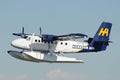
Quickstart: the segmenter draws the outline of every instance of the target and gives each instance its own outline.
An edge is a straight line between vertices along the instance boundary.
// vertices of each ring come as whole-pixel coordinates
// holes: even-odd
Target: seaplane
[[[20,33],[13,33],[13,35],[21,37],[12,41],[11,44],[14,48],[20,49],[20,51],[13,50],[9,50],[8,53],[9,54],[14,57],[18,59],[25,60],[25,61],[38,62],[58,63],[84,63],[84,61],[76,58],[68,57],[66,57],[62,54],[72,54],[77,53],[94,52],[105,51],[107,47],[111,41],[109,41],[110,31],[111,31],[112,23],[106,22],[102,22],[99,28],[94,36],[95,37],[88,37],[88,35],[80,33],[73,33],[65,35],[56,35],[46,34],[42,34],[42,31],[40,27],[40,34],[38,35],[32,34],[28,34],[24,33],[24,27],[22,28],[22,32]],[[76,40],[82,38],[86,38],[87,39],[82,41]]]

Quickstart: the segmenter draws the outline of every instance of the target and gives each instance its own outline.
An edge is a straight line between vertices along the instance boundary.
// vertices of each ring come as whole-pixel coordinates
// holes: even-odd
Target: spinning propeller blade
[[[22,27],[22,34],[24,34],[24,27]]]
[[[40,37],[42,37],[42,30],[40,26],[39,31]]]

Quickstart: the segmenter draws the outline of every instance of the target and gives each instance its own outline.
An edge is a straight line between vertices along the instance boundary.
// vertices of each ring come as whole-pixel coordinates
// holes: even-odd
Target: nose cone
[[[19,40],[18,39],[13,41],[12,41],[11,45],[14,47],[17,47],[19,44]]]
[[[27,48],[27,44],[25,39],[17,39],[13,41],[12,41],[11,45],[14,47],[22,49],[26,49]]]

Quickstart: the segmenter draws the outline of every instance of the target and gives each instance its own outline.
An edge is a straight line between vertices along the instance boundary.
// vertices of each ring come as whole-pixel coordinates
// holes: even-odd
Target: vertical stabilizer
[[[106,50],[107,45],[108,45],[110,33],[112,25],[112,23],[107,22],[103,22],[96,33],[94,37],[90,43],[89,47],[90,46],[95,48],[94,49],[95,51],[99,51]]]

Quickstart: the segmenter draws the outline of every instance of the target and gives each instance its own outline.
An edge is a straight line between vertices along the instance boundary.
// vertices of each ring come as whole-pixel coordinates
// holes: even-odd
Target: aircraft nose
[[[17,39],[13,41],[12,41],[11,45],[14,47],[18,47],[20,42],[20,41],[21,40]]]
[[[29,49],[30,47],[29,48],[30,41],[25,40],[27,39],[21,38],[19,39],[17,39],[11,42],[11,45],[16,48],[23,49]]]
[[[14,47],[19,48],[23,48],[24,44],[25,46],[24,41],[26,40],[22,39],[17,39],[13,41],[12,41],[11,45]]]

